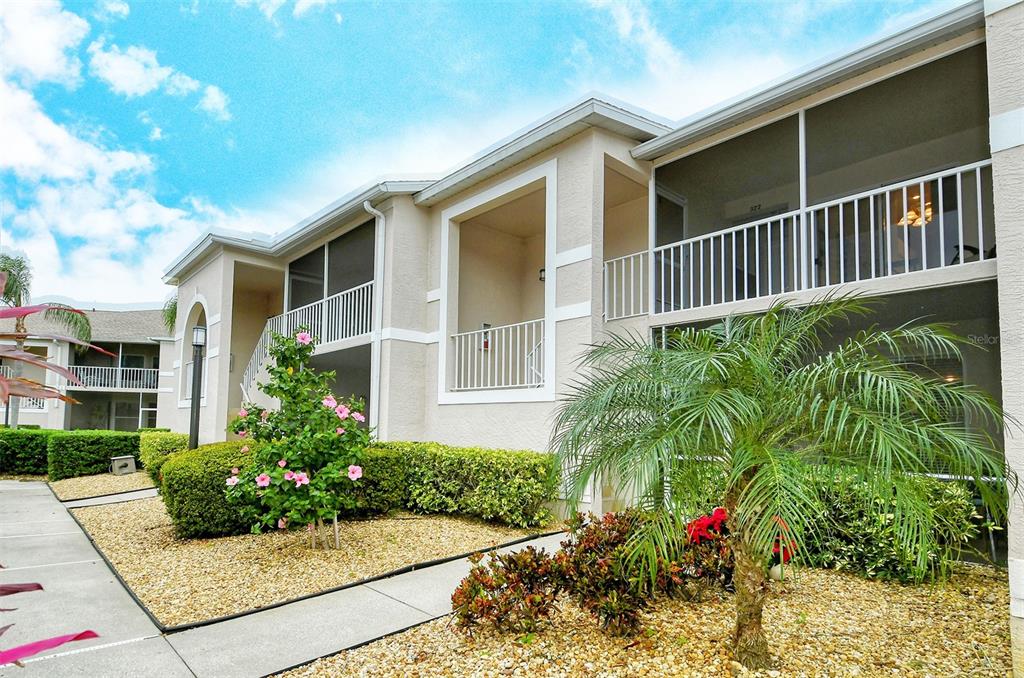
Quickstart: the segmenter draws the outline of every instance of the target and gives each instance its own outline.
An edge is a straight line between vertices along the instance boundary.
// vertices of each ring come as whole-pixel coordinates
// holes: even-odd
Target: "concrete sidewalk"
[[[69,644],[26,661],[26,668],[0,667],[0,677],[67,676],[141,676],[220,678],[265,676],[379,638],[449,613],[451,593],[471,567],[464,558],[190,630],[162,635],[157,627],[121,585],[66,510],[43,483],[0,482],[0,561],[7,569],[0,570],[0,583],[40,582],[46,590],[17,594],[0,599],[0,607],[17,607],[18,611],[0,614],[0,625],[16,623],[3,637],[0,647],[11,647],[43,638],[92,628],[101,638]],[[554,551],[564,535],[541,537],[502,550],[516,550],[532,545]]]

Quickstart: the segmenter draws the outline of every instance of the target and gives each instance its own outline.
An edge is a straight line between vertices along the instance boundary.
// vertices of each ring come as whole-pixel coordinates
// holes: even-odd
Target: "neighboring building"
[[[599,96],[557,112],[440,179],[383,181],[345,197],[270,241],[229,233],[209,233],[174,261],[164,279],[178,287],[179,321],[174,344],[166,343],[159,417],[182,431],[187,427],[191,327],[209,326],[201,438],[220,440],[243,400],[257,400],[269,331],[288,333],[305,324],[320,338],[318,365],[338,371],[337,393],[364,396],[379,437],[545,450],[558,394],[576,375],[574,360],[586,345],[615,330],[657,334],[663,329],[764,309],[781,295],[803,304],[836,290],[861,292],[885,302],[868,322],[891,326],[919,318],[947,322],[978,345],[959,360],[931,364],[951,381],[978,385],[1002,400],[1007,411],[1024,421],[1024,5],[1018,0],[969,3],[675,125]],[[1016,502],[1010,527],[1010,567],[1015,648],[1024,628],[1024,509]],[[1024,441],[1006,434],[1006,453],[1010,464],[1024,474]],[[614,488],[605,486],[588,497],[594,510],[613,505]]]
[[[69,368],[83,383],[74,384],[53,372],[30,366],[23,367],[22,375],[58,389],[80,402],[71,405],[52,399],[20,398],[18,423],[57,429],[104,429],[133,431],[139,428],[156,426],[158,384],[160,372],[160,341],[169,342],[160,309],[152,310],[108,311],[99,310],[85,311],[91,323],[93,344],[110,352],[112,357],[93,350],[77,350],[71,343],[41,338],[27,340],[26,348],[60,366]],[[25,321],[32,335],[68,335],[65,329],[37,313]],[[13,320],[1,320],[3,331],[13,331]],[[0,423],[8,421],[6,409],[0,404]],[[9,376],[12,367],[0,364],[0,369]]]

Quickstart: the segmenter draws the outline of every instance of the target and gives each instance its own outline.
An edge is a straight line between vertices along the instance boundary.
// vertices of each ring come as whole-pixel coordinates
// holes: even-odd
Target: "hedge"
[[[138,459],[140,433],[102,430],[55,431],[49,436],[47,446],[48,474],[51,481],[72,477],[108,472],[111,457],[120,456],[132,456]]]
[[[468,515],[518,526],[533,526],[547,521],[550,516],[546,504],[556,499],[557,482],[552,478],[553,456],[538,452],[451,447],[434,443],[395,442],[374,444],[366,451],[363,462],[364,476],[359,482],[357,514],[379,514],[402,508],[423,513],[443,513]],[[185,537],[218,536],[247,532],[250,526],[241,518],[245,508],[227,503],[224,491],[225,481],[234,466],[244,471],[252,456],[240,451],[242,441],[201,446],[196,450],[176,452],[167,457],[162,467],[162,492],[167,509],[179,535]]]
[[[248,532],[250,527],[243,519],[239,507],[228,504],[225,494],[225,481],[234,466],[242,468],[252,461],[250,453],[241,451],[242,441],[231,441],[200,446],[196,449],[177,452],[170,455],[163,464],[161,493],[169,515],[180,537],[213,537]]]
[[[41,475],[47,473],[47,443],[51,435],[62,432],[48,429],[35,429],[20,428],[16,429],[0,428],[0,474],[14,474]]]
[[[178,433],[161,430],[141,430],[140,435],[140,451],[139,458],[144,468],[157,486],[161,485],[160,474],[161,469],[169,454],[187,449],[189,441],[188,434]]]

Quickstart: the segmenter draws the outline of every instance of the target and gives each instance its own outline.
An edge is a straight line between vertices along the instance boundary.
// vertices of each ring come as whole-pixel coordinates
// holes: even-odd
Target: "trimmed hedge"
[[[20,428],[16,429],[0,428],[0,474],[14,474],[41,475],[47,473],[47,443],[51,436],[62,432],[53,430]]]
[[[51,481],[67,478],[107,472],[112,456],[132,456],[138,459],[139,453],[139,433],[102,430],[55,431],[49,436],[47,446],[48,474]]]
[[[200,446],[194,450],[186,450],[171,454],[163,464],[161,493],[169,515],[180,537],[213,537],[249,532],[250,525],[243,519],[240,507],[228,503],[225,493],[225,479],[230,476],[232,467],[244,468],[251,460],[251,454],[241,451],[243,441],[231,441]]]
[[[159,430],[141,430],[140,435],[140,449],[139,458],[144,468],[157,486],[161,485],[160,474],[161,468],[170,454],[184,450],[188,448],[189,439],[188,434]]]

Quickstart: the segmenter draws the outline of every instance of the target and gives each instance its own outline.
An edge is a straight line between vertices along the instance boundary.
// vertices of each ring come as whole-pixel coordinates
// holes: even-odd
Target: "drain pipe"
[[[368,199],[363,204],[363,209],[376,218],[375,231],[374,282],[372,290],[372,312],[370,394],[370,409],[369,426],[377,428],[378,437],[386,440],[386,432],[380,425],[380,373],[383,308],[384,253],[386,218],[382,212],[374,208]]]

